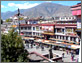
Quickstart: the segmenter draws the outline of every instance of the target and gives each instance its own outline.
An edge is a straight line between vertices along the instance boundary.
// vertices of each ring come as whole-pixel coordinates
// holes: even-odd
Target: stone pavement
[[[24,43],[26,49],[30,52],[34,52],[33,51],[37,52],[41,54],[45,54],[49,53],[49,48],[47,48],[45,47],[43,52],[41,49],[42,48],[36,49],[36,46],[33,46],[33,48],[30,47],[29,49]],[[65,53],[65,56],[62,60],[65,62],[75,62],[75,60],[74,61],[71,60],[71,56],[70,52],[67,56],[66,52],[57,50],[52,50],[52,52],[58,54],[58,55],[62,55],[62,53]],[[75,58],[73,59],[76,59],[78,56],[79,55],[75,55]]]

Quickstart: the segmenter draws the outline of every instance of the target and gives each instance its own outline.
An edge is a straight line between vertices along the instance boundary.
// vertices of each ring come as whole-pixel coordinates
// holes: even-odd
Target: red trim
[[[71,14],[76,15],[81,15],[81,10],[76,10],[71,12],[73,13]]]
[[[40,26],[42,24],[20,24],[20,26]],[[17,26],[19,26],[18,24]]]
[[[20,26],[77,26],[77,24],[20,24]],[[19,26],[18,24],[17,26]]]
[[[55,26],[77,26],[77,24],[55,24]]]
[[[64,26],[67,27],[77,28],[77,26]]]
[[[55,26],[55,24],[40,24],[43,26]]]

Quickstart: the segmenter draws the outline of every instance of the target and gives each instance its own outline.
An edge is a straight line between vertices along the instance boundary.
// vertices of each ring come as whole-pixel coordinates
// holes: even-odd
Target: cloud
[[[8,8],[6,6],[2,5],[1,4],[1,8]]]
[[[48,2],[53,2],[51,1],[45,1]]]
[[[60,4],[64,4],[62,3],[57,3]]]
[[[8,4],[9,7],[15,7],[21,9],[26,9],[31,8],[35,6],[39,5],[39,3],[33,3],[33,4],[26,2],[28,3],[21,4],[9,3]]]

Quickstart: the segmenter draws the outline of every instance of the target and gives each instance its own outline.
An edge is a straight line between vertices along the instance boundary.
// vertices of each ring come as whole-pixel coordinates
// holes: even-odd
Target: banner
[[[54,32],[54,27],[52,26],[42,26],[42,30],[45,31]]]

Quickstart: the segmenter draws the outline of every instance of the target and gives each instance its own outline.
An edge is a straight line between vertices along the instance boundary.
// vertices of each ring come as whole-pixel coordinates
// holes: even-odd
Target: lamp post
[[[20,11],[18,7],[18,15],[17,13],[18,17],[19,27],[19,36],[20,34]]]

